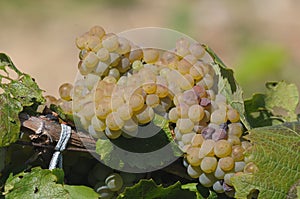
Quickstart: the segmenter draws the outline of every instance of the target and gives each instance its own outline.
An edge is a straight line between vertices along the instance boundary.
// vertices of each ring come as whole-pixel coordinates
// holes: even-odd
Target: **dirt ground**
[[[285,79],[291,82],[295,82],[300,86],[298,75],[300,68],[300,20],[300,2],[291,0],[240,1],[236,0],[226,1],[211,1],[207,0],[199,1],[194,0],[182,1],[178,0],[166,1],[154,0],[150,1],[142,0],[131,0],[127,1],[117,0],[108,1],[104,0],[96,1],[73,1],[69,0],[55,1],[35,1],[31,0],[25,1],[19,0],[15,1],[0,1],[0,51],[7,53],[21,70],[33,76],[46,94],[57,95],[58,86],[65,82],[73,82],[77,74],[78,51],[75,46],[74,41],[76,37],[86,31],[94,25],[101,25],[109,32],[120,32],[128,29],[151,26],[170,28],[180,31],[213,48],[226,64],[238,71],[239,67],[239,58],[251,43],[260,44],[270,43],[280,46],[288,56],[285,62],[281,65],[276,79],[269,79],[265,76],[264,81]],[[250,96],[251,90],[256,79],[245,85],[246,96]],[[259,85],[257,90],[263,90],[263,85]],[[257,76],[253,70],[252,76]]]

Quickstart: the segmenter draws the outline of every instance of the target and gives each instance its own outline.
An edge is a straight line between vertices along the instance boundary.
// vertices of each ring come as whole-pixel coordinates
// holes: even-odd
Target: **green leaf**
[[[30,106],[36,103],[41,103],[45,101],[42,95],[42,91],[35,82],[29,75],[25,74],[18,70],[7,55],[0,53],[0,72],[3,71],[0,75],[0,90],[4,91],[0,95],[0,147],[7,146],[12,143],[16,141],[18,138],[20,127],[20,122],[18,116],[25,106]],[[18,76],[13,78],[11,73],[15,73]]]
[[[130,199],[134,198],[153,199],[174,199],[181,198],[196,199],[197,197],[195,193],[195,192],[187,190],[182,189],[181,186],[180,182],[178,182],[170,186],[165,188],[161,185],[156,185],[156,183],[151,179],[149,180],[142,180],[138,183],[136,184],[132,187],[126,188],[124,192],[119,195],[117,199]]]
[[[5,185],[5,190],[4,194],[6,199],[23,198],[33,198],[54,199],[69,198],[68,193],[61,184],[57,184],[57,177],[49,170],[43,170],[39,168],[33,168],[30,173],[24,172],[18,174],[14,176],[10,175]]]
[[[253,145],[252,149],[246,153],[251,157],[251,161],[258,167],[258,171],[254,174],[244,174],[233,178],[233,184],[236,190],[235,198],[246,198],[250,191],[257,189],[259,190],[259,198],[265,199],[274,198],[279,199],[286,198],[289,190],[300,178],[300,127],[300,123],[296,122],[292,123],[285,123],[281,125],[251,129],[247,137]]]
[[[238,111],[240,115],[241,119],[242,122],[247,129],[250,129],[250,126],[245,116],[245,110],[243,96],[243,92],[240,86],[239,86],[235,80],[233,70],[227,68],[225,65],[221,60],[208,46],[204,45],[203,46],[208,53],[209,53],[212,58],[214,62],[213,67],[216,73],[218,82],[218,93],[220,93],[224,95],[228,101],[230,105]]]
[[[46,169],[42,169],[37,167],[28,172],[23,172],[18,174],[14,176],[10,175],[5,185],[4,192],[5,198],[11,199],[18,198],[32,198],[41,199],[39,198],[48,199],[77,199],[86,198],[97,199],[99,196],[94,190],[88,187],[82,186],[72,186],[60,184],[64,175],[62,169],[56,169],[52,171]]]
[[[254,94],[251,99],[245,100],[246,117],[252,128],[258,127],[275,125],[280,124],[285,121],[291,122],[297,120],[297,116],[295,112],[297,105],[299,101],[299,96],[297,88],[294,84],[288,84],[284,82],[274,82],[266,84],[267,88],[266,94]]]
[[[81,199],[85,198],[90,199],[97,199],[99,198],[99,194],[95,192],[92,188],[84,186],[76,186],[64,185],[64,189],[68,192],[69,196],[69,198],[76,199]]]

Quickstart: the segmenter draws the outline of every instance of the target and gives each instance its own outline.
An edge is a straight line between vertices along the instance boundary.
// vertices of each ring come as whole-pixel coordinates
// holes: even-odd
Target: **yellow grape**
[[[159,97],[155,94],[149,94],[151,95],[147,95],[146,98],[146,104],[151,107],[153,108],[159,105],[160,101]]]
[[[203,119],[205,112],[204,114],[204,110],[203,107],[197,104],[190,106],[188,112],[188,117],[194,122],[198,122]]]
[[[116,131],[121,129],[124,125],[124,121],[120,118],[117,112],[113,112],[108,114],[105,121],[107,126],[110,130]]]
[[[216,158],[214,157],[204,157],[201,162],[201,170],[206,173],[210,173],[214,172],[217,166],[217,162],[218,163]]]
[[[219,160],[219,164],[220,168],[224,171],[229,171],[233,169],[234,167],[234,159],[231,157],[223,157],[225,158],[220,158]]]
[[[228,109],[227,112],[227,117],[230,122],[234,123],[239,121],[240,120],[240,116],[237,110],[233,109]]]
[[[144,99],[142,95],[138,94],[132,94],[130,97],[129,101],[129,105],[132,109],[133,111],[137,111],[143,108],[144,104]]]
[[[99,26],[93,26],[89,31],[89,35],[98,36],[100,40],[105,34],[105,29],[104,31],[103,27]]]
[[[220,140],[218,141],[217,141],[214,147],[214,152],[217,157],[222,158],[227,156],[231,154],[232,150],[232,145],[226,140]]]
[[[171,109],[168,114],[168,118],[171,122],[176,123],[179,117],[177,113],[177,109],[175,107]]]
[[[183,134],[192,132],[194,125],[194,123],[189,119],[185,118],[183,119],[178,119],[176,125],[180,131],[182,134],[183,132]]]
[[[138,123],[143,124],[149,123],[154,117],[154,110],[150,107],[146,105],[145,104],[145,108],[144,108],[137,113],[136,116]]]
[[[143,49],[143,58],[145,62],[149,63],[153,63],[157,61],[159,57],[159,53],[156,49],[152,49],[148,48],[149,49]]]
[[[59,88],[59,93],[60,97],[64,100],[69,101],[72,99],[72,95],[73,85],[68,83],[66,83],[62,84]]]
[[[199,157],[198,158],[199,150],[200,150],[199,147],[189,147],[186,152],[187,154],[187,160],[190,165],[195,166],[199,166],[201,163],[201,161]]]
[[[199,158],[202,159],[206,156],[214,156],[214,151],[215,141],[210,139],[207,139],[206,141],[205,139],[201,146],[199,153]]]
[[[231,155],[235,161],[240,161],[244,159],[244,151],[245,151],[242,146],[238,145],[236,145],[232,147],[232,153]]]
[[[190,146],[195,147],[201,147],[201,146],[204,141],[203,136],[200,134],[196,134],[192,139],[191,143],[192,145]]]
[[[117,112],[119,115],[121,119],[125,121],[130,119],[132,117],[133,113],[132,108],[128,105],[130,104],[124,104],[118,108]]]

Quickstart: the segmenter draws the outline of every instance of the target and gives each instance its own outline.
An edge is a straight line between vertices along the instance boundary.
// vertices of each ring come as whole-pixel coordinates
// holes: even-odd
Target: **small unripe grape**
[[[113,52],[113,51],[117,50],[117,49],[119,45],[118,41],[118,37],[115,34],[110,33],[106,34],[103,38],[102,43],[103,47],[107,49],[109,52]]]
[[[99,37],[95,36],[90,36],[87,38],[86,47],[87,49],[92,51],[97,52],[97,50],[98,50],[102,47],[101,40],[100,41]]]
[[[155,92],[158,96],[160,98],[164,98],[168,96],[169,92],[169,91],[168,87],[160,84],[157,84],[156,92]]]
[[[201,167],[197,166],[188,165],[187,170],[188,175],[193,178],[197,178],[204,172],[199,168]]]
[[[204,157],[201,162],[201,170],[206,173],[210,173],[214,172],[217,166],[217,162],[218,163],[216,158],[214,157]]]
[[[58,101],[55,97],[50,95],[46,95],[44,98],[46,99],[46,101],[45,105],[49,107],[50,107],[51,104],[57,105]]]
[[[237,145],[236,145],[232,147],[232,153],[231,155],[235,161],[240,161],[244,159],[244,152],[245,150],[241,147],[243,146]]]
[[[224,189],[222,184],[221,181],[216,181],[213,185],[213,190],[218,193],[224,193]]]
[[[234,123],[239,121],[240,120],[240,116],[237,110],[233,109],[228,109],[227,112],[227,117],[230,122]]]
[[[123,185],[123,181],[122,177],[118,174],[116,173],[114,173],[110,175],[106,178],[105,183],[108,187],[109,189],[113,191],[117,191],[121,189]]]
[[[95,74],[100,75],[98,76],[102,76],[107,73],[109,66],[107,63],[99,61],[99,62],[95,69],[94,70]],[[81,74],[83,75],[82,72]]]
[[[122,135],[122,131],[120,130],[112,130],[107,127],[106,126],[105,132],[106,136],[111,139],[116,139]]]
[[[218,179],[224,179],[225,173],[226,175],[225,171],[224,171],[220,168],[220,164],[218,162],[218,164],[215,171],[214,172],[214,176]]]
[[[144,83],[142,87],[144,91],[148,94],[154,94],[156,92],[157,86],[155,82],[150,81],[145,83]]]
[[[207,139],[206,141],[205,139],[201,146],[199,153],[199,158],[201,159],[207,156],[214,156],[214,151],[215,141],[211,140],[212,139]]]
[[[194,122],[198,122],[203,119],[204,115],[204,111],[203,107],[197,104],[190,106],[188,112],[188,117]]]
[[[114,194],[115,193],[111,191],[108,187],[109,186],[100,186],[102,187],[95,188],[95,190],[99,195],[101,199],[109,199],[113,198]]]
[[[244,161],[237,161],[239,162],[235,162],[234,171],[234,172],[238,173],[236,172],[240,172],[244,171],[244,168],[246,164]]]
[[[142,49],[138,48],[134,48],[136,49],[132,49],[129,54],[129,57],[128,57],[131,63],[135,61],[136,60],[141,60],[143,57],[143,53]]]
[[[72,84],[66,83],[62,84],[59,88],[59,93],[60,97],[64,100],[69,101],[72,99],[72,92],[73,88]]]
[[[104,62],[108,60],[110,57],[109,51],[105,48],[102,48],[98,50],[97,55],[99,60]]]
[[[143,63],[139,60],[135,60],[132,64],[132,67],[134,71],[138,71],[142,69],[144,67]]]
[[[249,162],[249,164],[248,162],[244,168],[244,173],[252,173],[252,174],[258,171],[258,169],[256,165],[252,162]]]
[[[187,161],[188,161],[190,165],[195,166],[199,166],[201,163],[201,161],[198,156],[200,148],[199,150],[199,147],[190,147],[186,150],[187,156]]]
[[[194,79],[198,81],[202,79],[204,75],[202,69],[197,67],[193,65],[190,69],[189,72],[189,73]]]
[[[199,177],[199,182],[205,187],[210,187],[215,183],[216,179],[213,174],[209,173],[210,174],[204,173],[202,173]]]
[[[224,171],[229,171],[234,168],[234,161],[232,157],[223,157],[225,158],[220,158],[219,160],[219,164],[220,168]]]
[[[226,140],[220,140],[218,141],[217,141],[214,147],[214,152],[217,157],[222,158],[227,156],[230,155],[232,150],[231,149],[232,147],[230,143]]]
[[[177,109],[175,107],[171,109],[168,114],[168,118],[171,122],[176,123],[179,117],[177,113]]]
[[[241,145],[245,151],[249,150],[252,146],[252,144],[248,141],[243,141],[242,140]]]
[[[228,132],[229,136],[234,136],[241,137],[243,132],[242,125],[239,123],[232,123],[228,125]]]
[[[89,31],[89,35],[97,36],[101,39],[105,34],[105,29],[104,31],[103,27],[99,26],[93,26]]]
[[[177,54],[182,57],[187,56],[185,55],[189,54],[189,45],[190,45],[189,41],[185,38],[182,38],[176,41],[176,54]]]

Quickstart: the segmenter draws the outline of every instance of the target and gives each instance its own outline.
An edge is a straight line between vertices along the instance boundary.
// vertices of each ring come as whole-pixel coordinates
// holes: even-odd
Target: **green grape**
[[[234,159],[231,157],[223,157],[225,158],[220,158],[219,161],[219,165],[222,170],[226,172],[227,171],[229,171],[233,169],[234,167]]]
[[[242,125],[239,123],[232,123],[228,125],[228,135],[231,136],[241,137],[241,136],[243,132]]]
[[[108,186],[103,186],[99,187],[96,187],[95,190],[99,195],[101,199],[112,199],[114,196],[114,192],[110,190]]]
[[[210,173],[214,172],[217,166],[218,161],[217,160],[215,157],[204,157],[201,162],[201,170],[206,173]]]
[[[183,134],[181,139],[182,141],[185,145],[190,144],[192,140],[196,133],[194,132],[191,133]]]
[[[149,48],[145,49],[143,49],[143,60],[147,63],[153,63],[157,61],[159,57],[159,53],[158,50]]]
[[[227,174],[220,168],[220,164],[219,161],[215,171],[214,172],[214,176],[218,179],[224,179],[225,174]]]
[[[231,154],[232,150],[232,147],[230,143],[226,140],[221,140],[217,141],[214,147],[214,152],[217,157],[222,158],[227,156]]]
[[[121,189],[123,185],[123,181],[122,177],[118,174],[116,173],[114,173],[110,175],[106,178],[105,183],[109,189],[113,191],[117,191]]]
[[[216,181],[213,185],[213,190],[218,193],[224,193],[224,189],[222,184],[221,181]]]
[[[189,119],[186,118],[182,119],[178,119],[176,123],[176,125],[180,131],[182,134],[183,132],[183,134],[192,132],[194,125],[194,123]]]
[[[199,147],[188,147],[186,151],[187,157],[186,157],[189,164],[193,166],[199,166],[201,164],[201,160],[198,155],[199,153],[199,149],[200,151]]]
[[[178,141],[182,139],[182,135],[178,128],[179,127],[175,127],[174,131],[176,140],[178,140]]]
[[[205,139],[201,146],[199,153],[199,158],[202,159],[207,156],[214,156],[214,151],[215,141],[210,139],[207,139],[206,141]]]
[[[68,101],[70,101],[72,98],[73,85],[69,83],[66,83],[62,84],[59,88],[59,94],[62,99]]]
[[[89,31],[89,35],[97,36],[100,40],[105,34],[105,29],[104,31],[103,27],[99,26],[93,26]]]
[[[132,94],[130,97],[129,102],[129,106],[131,107],[133,111],[137,111],[141,110],[144,106],[144,99],[142,95],[138,94]]]
[[[140,111],[136,115],[137,120],[139,124],[146,124],[150,122],[154,117],[155,114],[153,109],[150,107],[146,105],[145,104],[145,108]]]
[[[151,95],[147,95],[146,98],[146,104],[151,107],[153,108],[159,105],[160,101],[159,97],[157,96],[159,95],[153,94],[149,94]]]
[[[113,51],[117,50],[118,46],[119,48],[118,38],[115,34],[109,33],[107,34],[103,37],[102,43],[103,47],[107,49],[109,52],[113,52]]]
[[[125,104],[121,105],[118,109],[117,112],[120,118],[125,121],[130,119],[133,115],[133,112],[130,106],[128,105],[130,104]]]
[[[197,178],[204,172],[199,168],[201,167],[197,166],[188,165],[187,170],[188,175],[193,178]]]
[[[204,173],[202,173],[199,177],[199,182],[205,187],[209,187],[213,186],[213,185],[216,181],[216,179],[213,174],[209,173],[210,174]]]
[[[246,163],[243,161],[237,161],[239,162],[235,162],[234,171],[235,173],[244,171],[244,170]]]
[[[198,122],[203,119],[205,112],[204,114],[204,110],[203,107],[197,104],[190,106],[188,112],[188,117],[194,122]]]
[[[116,51],[117,53],[125,55],[123,54],[125,54],[129,53],[131,49],[130,43],[129,42],[126,38],[120,37],[118,39],[119,45],[118,49]]]
[[[97,63],[98,65],[99,60],[98,56],[93,52],[89,52],[83,61],[86,67],[88,68],[92,68],[96,67]]]
[[[183,118],[187,118],[188,116],[189,106],[187,104],[183,103],[179,103],[176,107],[177,113],[179,117]]]
[[[226,123],[227,119],[226,115],[226,111],[221,109],[218,109],[213,112],[212,113],[210,118],[210,122],[220,125],[221,124]]]
[[[240,161],[244,159],[244,151],[245,151],[242,146],[238,145],[236,145],[232,147],[232,152],[231,156],[233,157],[234,161]]]
[[[143,63],[139,60],[136,60],[132,63],[132,67],[134,71],[138,71],[142,69],[143,67],[144,69],[144,67]]]
[[[105,122],[107,127],[111,130],[116,131],[121,129],[124,125],[124,121],[122,120],[117,112],[111,112],[113,113],[109,113],[106,118]]]
[[[232,186],[233,186],[232,181],[231,183],[231,179],[234,175],[234,173],[226,173],[224,177],[224,181],[227,185]]]
[[[227,117],[230,122],[234,123],[239,121],[240,120],[240,116],[237,110],[230,108],[232,109],[228,109],[227,112]]]
[[[196,58],[198,59],[202,58],[205,54],[205,50],[202,46],[201,44],[197,43],[192,43],[189,48],[190,53]]]
[[[240,145],[241,143],[240,138],[236,136],[232,135],[229,135],[227,139],[228,141],[229,142],[233,145]]]
[[[204,141],[203,136],[200,134],[195,134],[191,141],[191,146],[196,147],[201,147],[201,146]]]
[[[256,165],[252,162],[250,162],[246,164],[244,168],[244,173],[251,173],[252,174],[258,171],[258,169]]]
[[[110,56],[109,51],[105,48],[100,48],[97,53],[98,59],[103,62],[105,62],[109,60]]]

